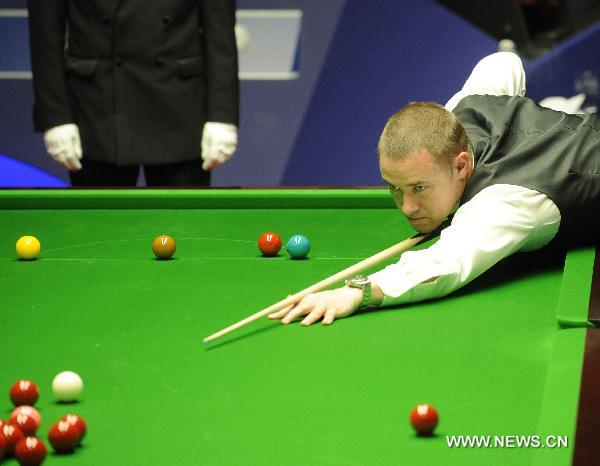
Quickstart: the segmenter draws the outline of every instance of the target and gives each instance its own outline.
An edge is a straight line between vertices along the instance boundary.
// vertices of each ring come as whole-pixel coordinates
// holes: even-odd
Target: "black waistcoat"
[[[475,170],[460,201],[465,203],[486,187],[498,184],[517,185],[544,193],[556,204],[561,214],[561,222],[558,237],[567,243],[597,241],[600,237],[600,142],[600,121],[597,117],[588,115],[571,115],[541,107],[528,98],[505,96],[469,96],[460,101],[454,112],[463,125],[473,146],[475,158]]]

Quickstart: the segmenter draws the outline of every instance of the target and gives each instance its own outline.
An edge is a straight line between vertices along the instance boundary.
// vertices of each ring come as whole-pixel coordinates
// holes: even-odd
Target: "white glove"
[[[82,157],[82,152],[79,131],[77,125],[73,124],[63,124],[65,125],[56,126],[44,132],[44,140],[47,152],[54,160],[64,166],[69,170],[74,171],[78,171],[82,167],[80,161]]]
[[[232,124],[213,122],[205,122],[203,130],[201,144],[201,153],[203,161],[202,168],[205,170],[212,170],[230,159],[233,155],[237,146],[237,127]]]

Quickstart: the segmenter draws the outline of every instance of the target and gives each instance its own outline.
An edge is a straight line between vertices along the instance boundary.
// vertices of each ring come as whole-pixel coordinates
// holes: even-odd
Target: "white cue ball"
[[[80,376],[74,372],[70,371],[64,371],[55,376],[52,383],[52,390],[56,398],[60,401],[68,402],[77,401],[83,390],[83,382]]]

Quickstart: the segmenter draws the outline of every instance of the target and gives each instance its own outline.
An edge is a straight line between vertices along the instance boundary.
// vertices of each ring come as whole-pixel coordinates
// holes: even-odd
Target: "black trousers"
[[[82,164],[83,168],[79,171],[69,173],[72,186],[79,187],[132,187],[136,186],[139,174],[140,166],[119,166],[109,163],[83,159]],[[200,159],[178,163],[159,165],[146,165],[142,166],[147,185],[155,187],[161,186],[166,187],[176,186],[181,187],[209,186],[211,173],[202,169],[202,163]]]

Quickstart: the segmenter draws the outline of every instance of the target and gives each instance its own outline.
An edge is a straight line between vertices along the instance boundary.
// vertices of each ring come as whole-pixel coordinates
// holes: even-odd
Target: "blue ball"
[[[300,259],[305,258],[308,254],[310,250],[310,242],[306,236],[300,235],[294,235],[288,240],[286,248],[291,257],[295,259]]]

